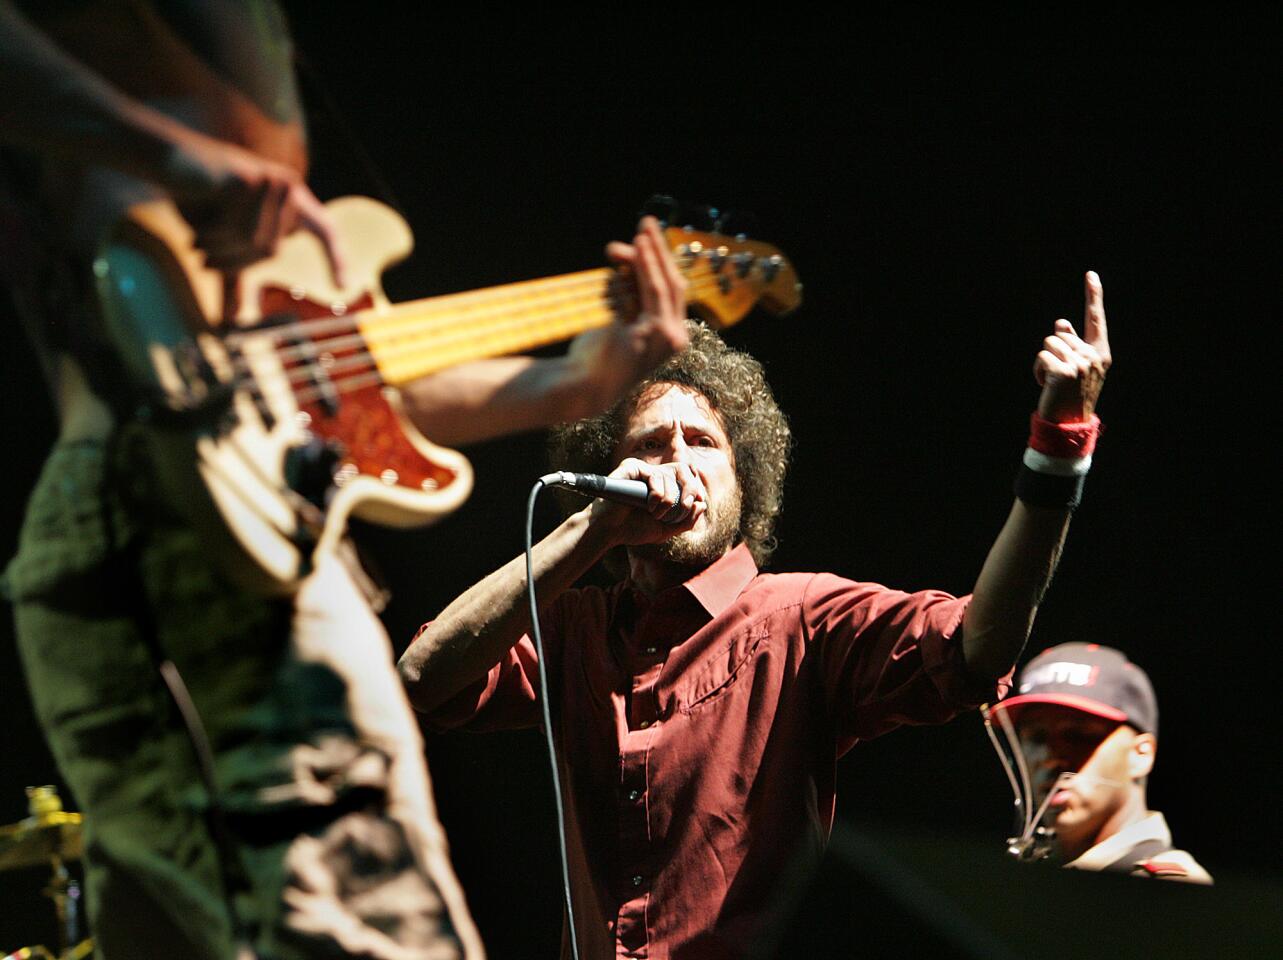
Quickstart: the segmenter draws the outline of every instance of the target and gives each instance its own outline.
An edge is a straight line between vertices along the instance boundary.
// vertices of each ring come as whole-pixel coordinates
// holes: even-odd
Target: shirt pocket
[[[767,622],[761,621],[740,631],[727,643],[712,653],[696,671],[679,700],[679,710],[688,715],[720,699],[742,679],[751,676],[758,653],[766,648],[771,637]]]

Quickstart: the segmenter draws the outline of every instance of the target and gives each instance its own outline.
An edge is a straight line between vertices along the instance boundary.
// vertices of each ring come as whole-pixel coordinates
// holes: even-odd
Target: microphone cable
[[[527,588],[531,619],[531,636],[535,645],[539,684],[539,693],[554,794],[565,907],[567,916],[572,958],[579,960],[578,942],[573,907],[566,833],[563,794],[552,725],[545,653],[542,642],[533,572],[533,535],[534,507],[540,493],[546,486],[546,478],[540,478],[535,482],[528,497],[525,533],[525,553]]]

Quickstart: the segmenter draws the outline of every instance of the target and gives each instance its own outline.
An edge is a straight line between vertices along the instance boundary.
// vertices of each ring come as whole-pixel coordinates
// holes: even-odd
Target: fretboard
[[[632,310],[630,289],[610,268],[597,269],[403,303],[381,311],[365,311],[356,316],[357,324],[385,384],[400,385],[429,373],[467,361],[522,352],[574,337],[584,331],[610,324],[617,310]]]

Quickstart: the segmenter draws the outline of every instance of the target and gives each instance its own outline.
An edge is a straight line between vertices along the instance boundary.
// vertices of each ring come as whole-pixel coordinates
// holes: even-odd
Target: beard
[[[710,502],[701,525],[661,542],[632,548],[638,555],[665,561],[682,567],[701,567],[709,565],[727,552],[736,543],[741,517],[742,499],[738,482],[730,495]]]

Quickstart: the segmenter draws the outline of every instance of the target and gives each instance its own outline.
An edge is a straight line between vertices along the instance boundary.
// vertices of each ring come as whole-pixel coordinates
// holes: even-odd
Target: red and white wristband
[[[1094,415],[1087,421],[1063,423],[1048,421],[1035,412],[1031,417],[1030,437],[1015,484],[1016,497],[1031,505],[1073,509],[1080,502],[1086,475],[1091,466],[1093,453],[1101,430],[1101,421]]]

